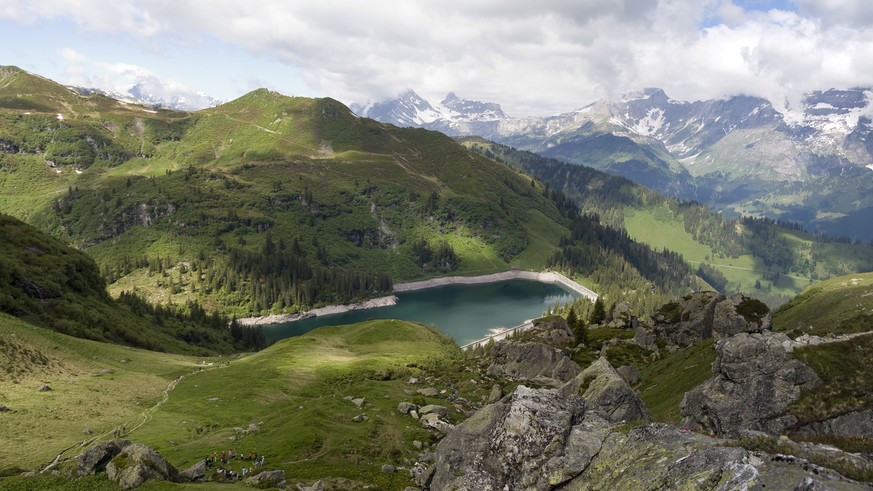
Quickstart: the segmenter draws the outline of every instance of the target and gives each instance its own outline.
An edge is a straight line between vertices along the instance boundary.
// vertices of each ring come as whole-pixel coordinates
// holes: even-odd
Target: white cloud
[[[127,63],[114,63],[102,61],[90,60],[82,54],[68,47],[58,50],[66,63],[59,82],[86,88],[95,88],[151,102],[163,101],[169,103],[182,101],[180,108],[197,109],[214,105],[216,101],[184,84],[172,79],[164,79],[144,67]]]
[[[789,111],[803,91],[834,87],[873,86],[873,12],[862,0],[759,2],[755,0],[629,0],[532,2],[525,0],[464,1],[460,0],[384,0],[377,2],[330,0],[315,2],[273,0],[242,2],[235,0],[45,0],[38,8],[23,0],[7,0],[0,9],[0,18],[32,23],[45,19],[72,19],[81,31],[131,35],[152,49],[157,45],[168,51],[180,43],[190,46],[216,39],[256,57],[278,60],[296,68],[312,89],[347,102],[383,98],[411,87],[429,98],[440,98],[447,92],[501,103],[511,115],[565,111],[598,98],[650,86],[662,87],[675,98],[700,99],[741,94],[765,96]],[[102,73],[119,77],[129,72],[102,67]],[[779,4],[796,6],[796,12],[778,8]],[[263,74],[250,73],[243,78],[264,78]]]

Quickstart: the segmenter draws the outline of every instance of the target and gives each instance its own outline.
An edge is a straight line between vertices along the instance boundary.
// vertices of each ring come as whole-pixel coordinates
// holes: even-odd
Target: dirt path
[[[139,416],[139,422],[134,426],[128,430],[126,422],[110,430],[92,437],[79,443],[63,449],[55,458],[39,472],[44,473],[59,464],[67,461],[74,457],[64,457],[64,455],[74,449],[82,449],[98,442],[112,438],[120,438],[129,434],[140,428],[150,420],[155,412],[164,404],[169,400],[170,394],[182,380],[198,373],[205,371],[226,367],[227,365],[208,367],[207,368],[199,367],[192,372],[180,375],[175,379],[168,383],[167,387],[161,392],[162,396],[160,400],[152,406],[142,411]]]
[[[873,330],[861,332],[845,334],[832,337],[825,337],[814,335],[803,335],[793,340],[790,346],[788,347],[789,351],[799,347],[812,346],[842,342],[868,335],[873,335]]]

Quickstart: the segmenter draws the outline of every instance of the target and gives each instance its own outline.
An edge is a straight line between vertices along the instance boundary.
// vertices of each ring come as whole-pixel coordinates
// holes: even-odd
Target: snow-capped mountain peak
[[[410,126],[436,129],[452,134],[461,134],[461,131],[453,131],[452,126],[485,123],[497,123],[507,118],[498,104],[463,99],[451,92],[439,103],[432,104],[412,90],[406,90],[394,98],[379,102],[369,102],[365,105],[353,104],[350,107],[357,115],[400,126]]]
[[[86,88],[71,86],[71,89],[82,95],[99,94],[112,98],[127,104],[138,104],[153,108],[167,109],[190,112],[219,105],[223,102],[204,93],[191,91],[173,92],[159,91],[166,92],[162,95],[150,89],[146,84],[139,83],[134,85],[107,90],[95,88]]]

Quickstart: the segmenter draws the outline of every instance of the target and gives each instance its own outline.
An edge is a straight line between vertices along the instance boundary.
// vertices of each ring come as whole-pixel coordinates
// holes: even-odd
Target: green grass
[[[367,322],[350,326],[327,327],[278,343],[258,353],[242,357],[204,359],[143,351],[78,339],[35,328],[13,318],[1,316],[0,358],[28,350],[47,354],[48,361],[30,367],[14,383],[0,377],[0,402],[14,410],[0,418],[0,430],[8,439],[0,449],[0,474],[40,468],[63,449],[71,448],[64,456],[75,456],[78,442],[89,438],[110,439],[112,430],[123,425],[129,433],[124,437],[151,445],[181,470],[212,452],[231,449],[265,454],[267,467],[285,469],[291,486],[324,478],[338,482],[376,485],[380,489],[402,489],[410,483],[407,473],[382,474],[381,464],[404,465],[403,459],[413,457],[412,440],[434,444],[436,440],[413,419],[396,411],[398,401],[446,404],[442,399],[405,394],[407,390],[430,386],[445,388],[447,378],[471,400],[483,397],[490,387],[481,388],[469,382],[469,373],[461,368],[462,354],[453,342],[432,329],[412,323],[388,320]],[[29,489],[71,485],[61,480],[14,478],[0,481],[0,488]],[[170,380],[187,373],[167,399],[139,428],[142,412],[157,403]],[[410,386],[405,381],[411,376],[432,376],[424,385]],[[359,410],[344,396],[366,397],[366,406]],[[368,422],[354,423],[351,418],[362,413],[370,417]],[[35,387],[47,382],[54,390],[40,394]],[[256,433],[239,432],[253,422],[260,427]],[[94,477],[86,482],[98,489],[106,483]],[[452,410],[451,419],[456,421],[464,416]],[[85,428],[94,431],[92,436],[82,434]],[[165,489],[160,484],[148,489]],[[185,486],[198,489],[204,485]]]
[[[873,309],[873,273],[861,273],[834,278],[816,283],[782,307],[774,315],[773,324],[775,329],[785,331],[793,330],[798,334],[807,333],[820,335],[832,332],[860,332],[873,329],[867,322],[850,322],[851,320],[867,314]]]
[[[539,210],[534,209],[529,211],[529,216],[525,224],[528,244],[524,251],[512,260],[512,265],[521,269],[539,270],[547,261],[549,256],[559,249],[557,245],[561,237],[566,234],[566,230]]]
[[[664,248],[678,252],[694,267],[704,262],[711,265],[724,275],[728,282],[725,291],[739,291],[755,297],[775,298],[769,302],[775,304],[784,302],[775,300],[779,297],[793,297],[809,284],[809,279],[795,274],[772,274],[760,259],[748,253],[734,257],[721,255],[711,247],[695,239],[684,227],[681,216],[675,215],[664,203],[648,209],[634,208],[624,208],[624,224],[631,237],[656,249]],[[797,232],[785,232],[781,234],[798,250],[812,247],[812,241]],[[756,282],[762,285],[762,289],[755,288]]]
[[[33,326],[5,314],[0,314],[0,364],[4,371],[0,379],[0,402],[13,410],[0,417],[0,429],[7,444],[0,446],[0,459],[3,468],[14,467],[30,470],[49,463],[56,454],[80,442],[111,431],[122,424],[131,427],[138,422],[141,412],[157,401],[169,382],[178,376],[196,370],[201,362],[210,359],[158,353],[76,338]],[[39,392],[35,389],[43,384],[49,385],[53,390],[49,392]],[[93,431],[92,435],[82,434],[85,429]]]
[[[710,341],[678,351],[641,369],[641,382],[638,390],[641,397],[646,404],[652,416],[653,420],[677,424],[681,423],[680,405],[685,393],[701,384],[712,376],[711,365],[715,360],[716,354],[713,346],[714,342]]]
[[[383,463],[402,464],[402,458],[410,456],[411,440],[430,441],[430,435],[413,420],[396,412],[398,401],[417,399],[404,394],[405,380],[425,367],[435,367],[460,355],[457,346],[434,331],[411,323],[390,320],[366,322],[358,325],[322,328],[302,336],[283,341],[259,353],[240,359],[221,369],[201,373],[180,383],[169,400],[144,427],[129,436],[153,446],[172,462],[183,468],[213,451],[234,448],[238,451],[265,453],[270,468],[279,467],[301,482],[326,477],[346,478],[398,489],[409,484],[406,475],[381,475],[380,468]],[[363,409],[356,408],[345,396],[365,397],[369,404]],[[236,432],[235,427],[246,428],[251,423],[258,423],[260,431],[247,435]],[[352,417],[363,412],[371,419],[363,423],[352,422]]]
[[[873,407],[873,369],[868,362],[873,356],[873,333],[844,342],[805,347],[794,350],[794,356],[814,369],[822,381],[821,386],[804,393],[799,400],[789,406],[789,411],[800,419],[800,423],[823,420],[845,413]]]

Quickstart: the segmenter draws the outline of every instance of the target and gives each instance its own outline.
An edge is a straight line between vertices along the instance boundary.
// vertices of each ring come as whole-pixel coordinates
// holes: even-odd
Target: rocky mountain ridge
[[[479,136],[503,143],[525,138],[530,142],[517,148],[542,152],[561,144],[567,138],[598,131],[631,138],[639,143],[660,145],[691,170],[702,175],[717,157],[710,149],[731,134],[763,129],[777,132],[790,143],[794,154],[805,153],[836,156],[845,164],[865,166],[873,164],[873,140],[868,141],[873,113],[870,99],[873,94],[870,89],[859,88],[816,91],[805,96],[802,107],[790,111],[778,109],[765,98],[740,95],[722,99],[692,102],[672,99],[661,89],[649,88],[612,100],[599,100],[574,111],[543,117],[513,117],[505,114],[498,104],[460,99],[452,92],[440,104],[432,104],[410,89],[394,99],[350,107],[356,114],[399,126],[414,126],[441,131],[451,136]],[[774,168],[780,176],[801,178],[805,169],[790,166]],[[760,139],[748,143],[749,150]]]

